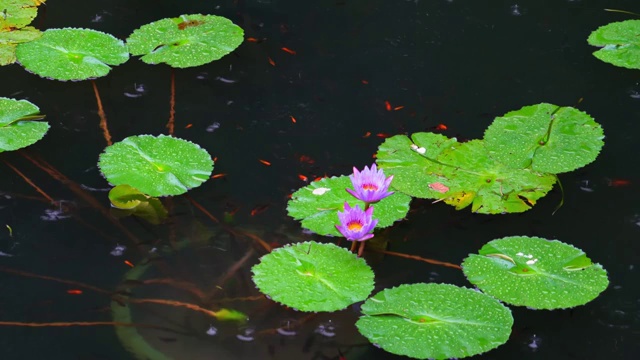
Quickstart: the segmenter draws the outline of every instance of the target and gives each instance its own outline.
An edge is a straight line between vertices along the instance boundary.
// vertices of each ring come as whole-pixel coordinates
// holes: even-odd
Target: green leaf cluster
[[[551,190],[557,178],[554,174],[570,171],[594,161],[603,145],[603,130],[589,115],[574,108],[543,103],[522,108],[495,119],[486,131],[483,139],[460,143],[456,139],[433,133],[415,133],[410,136],[398,135],[387,139],[378,149],[377,164],[390,175],[394,175],[393,188],[414,197],[434,199],[455,206],[458,210],[471,206],[473,212],[488,214],[515,213],[526,211]]]
[[[41,36],[41,32],[33,27],[28,25],[33,21],[37,14],[38,6],[45,2],[45,0],[0,0],[0,66],[8,65],[16,62],[16,49],[18,44],[35,40]]]

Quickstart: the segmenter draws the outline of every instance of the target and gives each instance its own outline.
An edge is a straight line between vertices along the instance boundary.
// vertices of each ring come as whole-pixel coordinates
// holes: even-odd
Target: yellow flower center
[[[379,187],[374,184],[363,184],[362,187],[364,190],[377,191]]]
[[[361,230],[363,226],[362,223],[361,223],[357,221],[352,221],[347,224],[347,228],[352,231],[359,231]]]

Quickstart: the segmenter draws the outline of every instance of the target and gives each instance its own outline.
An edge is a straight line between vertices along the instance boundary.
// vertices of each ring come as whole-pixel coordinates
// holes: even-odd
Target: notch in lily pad
[[[477,254],[473,254],[464,260],[462,265],[464,273],[470,282],[489,295],[510,304],[529,307],[535,309],[551,309],[568,308],[582,305],[596,298],[609,284],[607,274],[601,265],[592,262],[583,251],[563,242],[536,237],[514,236],[491,241],[483,246]]]
[[[374,288],[374,275],[372,270],[363,259],[345,249],[332,244],[324,244],[311,241],[290,245],[276,249],[261,258],[260,263],[252,267],[253,280],[261,292],[277,302],[301,311],[335,311],[343,309],[356,302],[366,299]]]
[[[17,60],[25,69],[42,77],[63,81],[92,79],[107,75],[110,71],[112,66],[120,65],[128,60],[129,54],[124,42],[109,34],[89,29],[63,28],[65,29],[50,29],[44,32],[41,37],[36,40],[24,43],[18,45],[16,51]]]
[[[182,194],[206,181],[212,173],[214,163],[207,151],[195,144],[186,140],[164,135],[156,136],[146,135],[128,137],[106,148],[100,156],[98,164],[103,175],[113,185],[129,185],[147,195],[152,196],[165,196]]]
[[[616,66],[632,69],[640,69],[640,20],[629,20],[625,21],[611,23],[600,27],[591,33],[587,40],[590,45],[602,48],[593,53],[594,56],[604,62],[612,64]]]
[[[538,172],[556,174],[571,171],[587,165],[595,160],[604,144],[603,140],[604,136],[602,127],[589,115],[572,107],[563,107],[546,103],[526,106],[518,110],[510,112],[501,117],[496,118],[486,131],[484,137],[487,149],[490,156],[508,167],[519,169],[529,168]]]
[[[26,147],[42,139],[50,127],[47,122],[41,121],[45,116],[39,114],[39,108],[29,101],[6,98],[0,98],[0,152],[7,151],[11,151]]]
[[[244,34],[243,30],[224,17],[212,15],[193,14],[163,19],[144,25],[132,33],[127,40],[128,48],[132,55],[142,55],[141,60],[149,64],[165,63],[176,68],[192,67],[202,65],[221,58],[237,48],[242,43]]]
[[[337,213],[339,211],[343,211],[345,201],[351,206],[359,205],[362,210],[366,203],[357,199],[345,190],[353,187],[349,176],[342,176],[322,179],[311,183],[293,193],[287,207],[288,214],[296,220],[301,220],[302,227],[321,235],[342,236],[335,226],[340,224]],[[373,217],[378,220],[377,228],[382,228],[390,226],[396,221],[404,218],[408,212],[411,197],[402,193],[395,193],[373,204],[374,210]]]
[[[361,334],[383,349],[391,353],[419,359],[435,359],[462,358],[486,352],[503,344],[508,340],[513,323],[511,311],[494,298],[474,290],[447,284],[406,284],[379,292],[364,303],[361,308],[364,315],[357,321],[356,325]]]

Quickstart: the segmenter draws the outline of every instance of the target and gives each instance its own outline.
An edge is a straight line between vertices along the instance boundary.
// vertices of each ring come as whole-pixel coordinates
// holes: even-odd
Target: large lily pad
[[[441,200],[461,210],[471,204],[473,212],[489,214],[522,212],[531,208],[539,198],[543,197],[552,187],[556,180],[554,176],[525,169],[512,169],[501,164],[490,157],[482,140],[475,140],[464,143],[459,143],[442,135],[429,133],[415,133],[411,139],[403,135],[391,137],[381,144],[377,156],[377,163],[388,175],[395,175],[392,187],[411,196]]]
[[[595,57],[603,61],[617,66],[634,69],[640,69],[640,20],[626,20],[628,21],[616,22],[605,25],[592,32],[588,38],[588,44],[595,46],[602,47],[601,49],[593,53]]]
[[[503,116],[496,118],[486,131],[484,138],[490,156],[507,166],[520,169],[529,168],[539,172],[552,173],[561,173],[571,171],[581,167],[595,160],[602,148],[604,135],[601,126],[597,123],[587,114],[571,107],[560,107],[556,105],[543,103],[526,107],[519,110],[510,112]]]
[[[482,353],[497,347],[508,340],[513,322],[510,310],[491,297],[471,289],[457,287],[453,285],[431,283],[406,285],[384,290],[367,300],[361,307],[363,315],[356,324],[359,331],[373,343],[391,353],[421,359],[435,359],[460,358]]]
[[[197,66],[202,65],[221,58],[235,49],[242,43],[244,34],[243,30],[224,17],[209,15],[194,14],[159,20],[141,27],[133,32],[127,40],[127,44],[132,55],[144,55],[141,59],[146,63],[151,64],[166,63],[171,66],[180,68]]]
[[[293,193],[287,207],[289,215],[297,220],[301,220],[302,227],[322,235],[342,236],[335,226],[339,223],[337,212],[343,211],[345,201],[352,207],[357,204],[363,210],[365,203],[355,198],[345,190],[353,187],[349,176],[341,176],[339,177],[326,178],[310,184]],[[400,193],[395,193],[371,205],[374,207],[373,218],[378,219],[377,229],[390,226],[395,222],[405,217],[409,209],[410,196]]]
[[[161,135],[157,137],[149,135],[140,135],[127,138],[106,148],[100,157],[99,166],[103,174],[111,184],[118,185],[127,184],[150,196],[159,196],[176,195],[184,193],[191,188],[199,186],[208,179],[213,169],[213,162],[209,154],[199,146],[188,141],[169,136]]]
[[[0,31],[10,30],[24,27],[30,23],[37,16],[37,6],[45,2],[44,0],[0,0]]]
[[[314,242],[305,242],[279,248],[261,258],[261,262],[252,268],[253,279],[260,291],[268,296],[273,300],[298,310],[305,311],[335,311],[343,309],[356,302],[366,299],[373,289],[373,272],[363,259],[345,249],[332,244],[322,244]]]
[[[551,241],[536,237],[514,236],[491,241],[481,248],[478,255],[472,254],[463,263],[463,270],[469,281],[486,293],[508,303],[536,309],[547,309],[568,308],[584,304],[596,298],[608,285],[607,273],[601,265],[593,263],[581,250],[556,240]]]
[[[41,121],[33,121],[29,119],[40,119],[45,117],[41,115],[37,115],[39,112],[39,108],[30,102],[25,100],[18,100],[6,98],[0,98],[0,152],[16,150],[30,145],[43,138],[49,128],[48,123]]]
[[[129,54],[123,42],[109,34],[89,29],[82,29],[66,28],[64,29],[48,29],[39,39],[18,45],[16,52],[17,59],[26,69],[40,76],[63,81],[72,80],[82,80],[104,76],[111,70],[111,66],[122,64],[128,60]]]

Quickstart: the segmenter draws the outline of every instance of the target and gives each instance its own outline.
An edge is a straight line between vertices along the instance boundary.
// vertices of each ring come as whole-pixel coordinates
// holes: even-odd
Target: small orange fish
[[[135,265],[131,262],[127,260],[125,260],[124,263],[129,266],[133,268],[134,266]]]
[[[295,117],[291,115],[290,114],[290,118],[292,122],[293,123],[297,123],[297,121]]]
[[[296,51],[293,50],[286,47],[281,47],[281,50],[288,53],[292,55],[296,55]]]
[[[369,84],[369,81],[365,80],[361,80],[361,83],[367,85]]]
[[[259,159],[259,161],[263,164],[267,166],[271,166],[271,163],[270,162],[265,160]]]
[[[370,137],[371,133],[372,132],[367,131],[363,137],[363,138],[367,138]]]
[[[308,180],[307,176],[300,174],[298,174],[298,178],[303,181],[305,182],[309,181]]]
[[[392,107],[389,101],[385,101],[384,104],[385,102],[385,108],[387,111],[391,111],[392,109]]]
[[[268,61],[270,65],[271,64],[273,66],[277,65],[276,64],[274,60],[272,58],[268,57]]]
[[[79,295],[83,293],[83,291],[82,290],[74,289],[69,289],[71,290],[67,290],[67,293],[71,295]]]
[[[271,204],[263,204],[265,205],[260,205],[251,210],[250,214],[253,216],[257,215],[267,210],[270,205]]]
[[[442,124],[438,124],[435,128],[435,130],[438,130],[443,131],[448,129],[448,127],[444,124],[440,123]]]
[[[213,179],[215,179],[224,177],[228,174],[224,173],[219,173],[221,174],[215,174],[210,177]]]
[[[378,133],[375,135],[379,138],[386,138],[391,137],[391,135],[387,133]]]
[[[400,110],[404,108],[404,106],[397,106],[392,109],[395,111],[396,111]]]
[[[631,185],[631,181],[624,179],[608,179],[608,186],[613,187],[620,187],[627,186]]]
[[[192,124],[187,124],[185,127],[185,129],[188,129],[192,127],[194,125]]]

